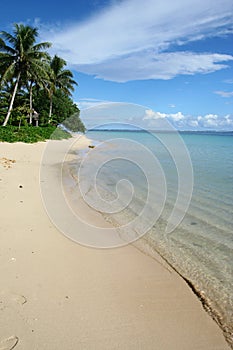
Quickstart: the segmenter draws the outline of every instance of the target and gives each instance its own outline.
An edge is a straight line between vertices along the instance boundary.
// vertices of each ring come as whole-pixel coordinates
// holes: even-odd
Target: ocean
[[[90,205],[100,212],[106,220],[125,230],[131,229],[135,234],[127,236],[129,241],[133,241],[140,237],[141,248],[149,246],[151,256],[155,250],[186,280],[205,306],[222,328],[228,340],[232,342],[233,318],[233,234],[232,226],[233,212],[233,133],[200,133],[196,132],[168,133],[158,133],[138,131],[90,131],[85,135],[94,141],[95,149],[90,150],[89,169],[78,174],[85,187],[85,192],[89,195]],[[88,153],[83,153],[79,159],[79,167],[85,167],[80,160]],[[88,174],[94,172],[95,176],[89,180]],[[133,226],[127,227],[128,222],[133,222]],[[101,202],[96,199],[97,194],[101,197]]]

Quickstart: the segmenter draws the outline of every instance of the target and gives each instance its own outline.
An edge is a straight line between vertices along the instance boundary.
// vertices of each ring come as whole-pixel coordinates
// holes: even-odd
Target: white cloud
[[[143,120],[152,119],[170,118],[171,119],[175,121],[179,121],[185,118],[185,116],[180,112],[178,112],[174,114],[169,114],[158,112],[154,112],[154,111],[149,109],[145,111],[145,116],[144,114]]]
[[[183,74],[192,75],[198,73],[208,73],[216,71],[226,67],[227,66],[219,62],[233,60],[233,56],[217,54],[198,54],[190,52],[179,52],[155,54],[152,52],[136,53],[130,56],[123,57],[97,64],[85,65],[79,65],[77,69],[85,73],[94,75],[98,78],[120,82],[124,82],[132,80],[157,79],[169,80],[179,74]]]
[[[184,119],[185,118],[183,114],[181,112],[177,112],[179,113],[171,114],[168,116],[175,121],[179,121]]]
[[[145,116],[144,114],[143,120],[157,119],[161,119],[167,117],[167,114],[158,112],[154,112],[154,111],[150,109],[145,111]]]
[[[191,127],[197,128],[198,126],[198,121],[196,120],[190,120],[188,124],[189,124],[190,128]]]
[[[151,110],[146,110],[143,118],[144,124],[145,129],[147,122],[149,128],[153,126],[152,120],[156,121],[159,119],[163,120],[166,119],[175,129],[182,130],[233,130],[233,115],[220,116],[216,114],[207,114],[203,116],[197,116],[197,117],[189,115],[185,115],[180,112],[173,114],[168,114],[159,112],[155,112]]]
[[[221,97],[228,98],[233,97],[233,91],[229,92],[223,91],[215,91],[215,94],[217,94],[221,96]]]
[[[199,116],[196,118],[192,116],[185,116],[185,121],[186,125],[191,127],[191,129],[196,130],[219,130],[232,131],[233,129],[233,115],[220,116],[216,114],[208,114],[203,116]]]
[[[218,130],[233,131],[233,114],[222,116],[215,114],[209,114],[196,116],[190,115],[186,115],[179,111],[176,113],[166,113],[151,110],[139,105],[127,103],[108,102],[96,105],[93,108],[81,109],[81,117],[88,129],[100,125],[114,123],[128,124],[141,127],[147,130],[170,130],[174,129],[181,130]]]
[[[93,98],[84,98],[80,99],[76,102],[75,102],[79,109],[82,110],[84,109],[93,107],[104,104],[105,103],[109,103],[110,101],[101,100]]]
[[[83,22],[58,30],[49,29],[43,31],[43,39],[53,41],[53,50],[67,60],[71,66],[81,72],[94,75],[99,78],[121,82],[138,79],[170,79],[179,74],[209,73],[223,68],[227,66],[220,63],[233,59],[230,55],[183,52],[163,52],[175,44],[182,45],[189,41],[200,40],[210,36],[223,35],[232,30],[233,0],[188,0],[165,1],[161,0],[147,0],[146,4],[140,0],[127,0],[117,2]]]

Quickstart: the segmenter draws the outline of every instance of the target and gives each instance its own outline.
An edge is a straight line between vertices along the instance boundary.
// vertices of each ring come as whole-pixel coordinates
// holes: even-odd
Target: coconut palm
[[[66,61],[56,55],[55,55],[51,61],[50,66],[50,78],[48,86],[48,92],[50,101],[49,118],[49,123],[51,120],[52,116],[53,100],[53,96],[57,89],[58,89],[64,92],[67,96],[71,96],[71,91],[74,91],[74,85],[78,85],[77,84],[73,79],[73,75],[71,71],[64,68],[66,65]]]
[[[29,111],[30,109],[29,116],[29,123],[32,124],[33,101],[33,87],[42,88],[46,88],[47,85],[49,80],[48,63],[50,62],[47,60],[42,60],[39,67],[35,67],[36,69],[37,70],[31,69],[30,71],[26,71],[26,73],[22,80],[23,80],[24,83],[23,83],[27,90],[29,95]]]
[[[50,47],[52,45],[47,42],[36,44],[36,39],[38,35],[38,29],[30,26],[26,26],[22,24],[15,24],[14,27],[13,35],[7,32],[3,31],[0,33],[1,37],[0,44],[0,83],[10,81],[13,77],[14,81],[14,88],[6,117],[4,121],[3,126],[7,125],[13,106],[16,94],[20,83],[23,82],[23,77],[29,75],[35,79],[37,79],[38,75],[47,74],[43,67],[43,61],[49,58],[48,54],[44,50]]]

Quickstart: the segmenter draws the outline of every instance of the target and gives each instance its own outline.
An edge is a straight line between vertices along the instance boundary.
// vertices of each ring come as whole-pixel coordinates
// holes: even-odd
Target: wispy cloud
[[[198,73],[209,73],[228,67],[221,62],[233,60],[233,56],[220,54],[198,54],[190,52],[176,52],[155,54],[152,52],[145,52],[135,53],[129,56],[120,57],[115,59],[96,64],[79,65],[78,69],[84,73],[94,75],[98,78],[120,82],[124,82],[132,80],[159,79],[168,80],[180,74],[192,75]]]
[[[104,104],[105,103],[109,103],[110,101],[101,100],[93,98],[83,98],[81,99],[80,99],[76,102],[75,102],[79,109],[82,110],[93,107]]]
[[[213,93],[220,95],[221,97],[228,98],[233,97],[233,91],[229,92],[223,91],[216,91]]]
[[[207,37],[224,35],[232,31],[233,0],[188,0],[177,0],[173,2],[161,0],[147,0],[146,5],[140,0],[127,0],[114,3],[96,15],[79,24],[73,24],[69,27],[54,30],[50,28],[42,31],[43,38],[53,42],[53,50],[65,58],[74,69],[103,79],[121,82],[138,79],[170,79],[179,74],[209,73],[226,67],[223,63],[233,59],[230,55],[211,53],[171,52],[171,46],[176,45],[182,45],[190,41],[200,40]]]
[[[233,79],[228,79],[224,80],[225,83],[229,84],[233,84]]]

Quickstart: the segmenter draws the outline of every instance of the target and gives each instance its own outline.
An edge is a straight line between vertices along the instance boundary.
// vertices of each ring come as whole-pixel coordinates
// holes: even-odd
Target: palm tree
[[[32,124],[33,101],[33,87],[35,86],[38,88],[46,88],[47,85],[49,80],[49,76],[48,67],[49,61],[47,60],[43,60],[40,62],[40,66],[36,67],[35,66],[36,70],[27,71],[25,76],[23,78],[24,84],[28,92],[29,96],[29,111],[30,109],[29,116],[29,123]]]
[[[30,26],[26,26],[22,24],[15,24],[14,27],[13,35],[4,31],[0,33],[2,37],[0,41],[0,72],[1,74],[0,83],[9,81],[14,77],[14,88],[6,117],[2,126],[6,126],[10,117],[14,102],[17,91],[22,78],[30,74],[33,77],[37,78],[39,74],[44,74],[43,63],[42,65],[43,60],[49,59],[49,55],[44,50],[50,47],[52,45],[47,42],[36,44],[36,39],[38,35],[38,29]]]
[[[50,101],[49,118],[49,122],[51,122],[52,115],[53,101],[53,96],[57,89],[59,89],[69,96],[71,95],[71,91],[74,91],[74,86],[72,85],[77,85],[77,84],[73,79],[73,75],[71,71],[63,68],[66,66],[66,61],[56,55],[55,55],[51,61],[50,66],[50,78],[48,86],[48,92]]]

